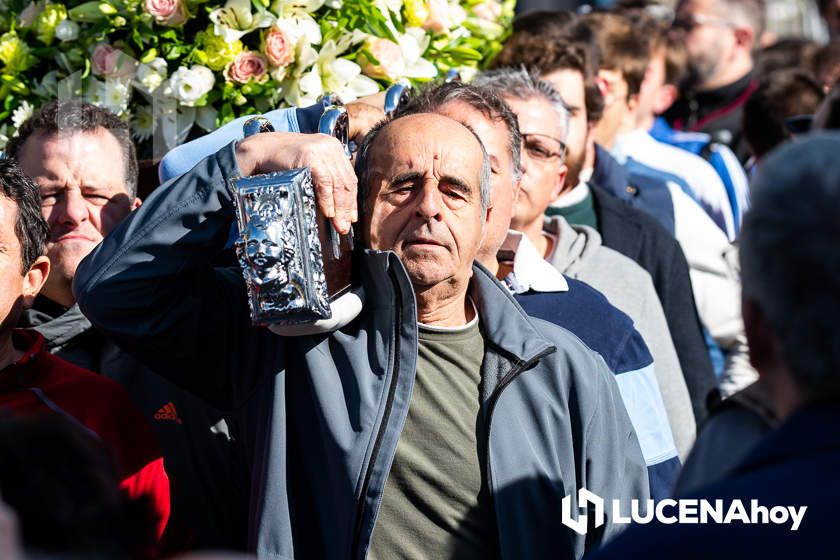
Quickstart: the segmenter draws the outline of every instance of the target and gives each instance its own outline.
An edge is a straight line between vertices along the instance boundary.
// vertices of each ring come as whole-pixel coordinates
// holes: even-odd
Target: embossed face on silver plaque
[[[234,180],[233,190],[236,207],[238,234],[235,247],[248,288],[252,319],[255,324],[295,324],[325,319],[331,316],[321,247],[316,219],[315,198],[309,169],[302,168]]]

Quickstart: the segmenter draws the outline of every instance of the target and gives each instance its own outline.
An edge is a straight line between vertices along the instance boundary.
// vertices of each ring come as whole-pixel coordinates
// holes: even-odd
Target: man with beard
[[[677,130],[708,132],[713,140],[730,146],[743,164],[750,155],[742,136],[741,123],[743,105],[757,87],[753,74],[754,61],[753,56],[764,29],[764,0],[681,0],[677,6],[673,29],[681,34],[686,48],[691,77],[681,96],[665,114],[666,119]]]

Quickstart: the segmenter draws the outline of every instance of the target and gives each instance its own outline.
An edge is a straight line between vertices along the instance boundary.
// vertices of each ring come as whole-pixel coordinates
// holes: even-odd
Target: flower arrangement
[[[455,68],[466,80],[499,50],[512,18],[515,0],[225,0],[103,0],[56,2],[49,0],[0,0],[0,148],[37,106],[53,98],[81,98],[107,108],[129,122],[143,157],[155,157],[203,130],[211,130],[239,116],[264,112],[281,106],[308,106],[328,91],[346,102],[377,92],[398,80],[425,83]]]

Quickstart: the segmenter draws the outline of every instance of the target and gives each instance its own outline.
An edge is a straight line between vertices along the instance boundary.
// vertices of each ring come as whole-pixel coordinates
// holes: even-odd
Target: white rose
[[[55,29],[55,36],[60,42],[72,41],[78,38],[80,29],[79,25],[75,22],[69,19],[65,19],[58,23]]]
[[[209,68],[201,65],[195,65],[189,68],[181,66],[172,74],[169,80],[169,88],[171,95],[175,98],[183,105],[190,107],[194,106],[197,101],[212,90],[215,80],[213,73]]]
[[[108,79],[101,85],[101,89],[99,95],[100,102],[102,106],[118,116],[123,114],[127,109],[131,91],[128,83],[117,79]]]
[[[166,80],[167,68],[166,61],[162,58],[157,57],[148,63],[140,64],[136,74],[135,79],[147,93],[152,93]]]

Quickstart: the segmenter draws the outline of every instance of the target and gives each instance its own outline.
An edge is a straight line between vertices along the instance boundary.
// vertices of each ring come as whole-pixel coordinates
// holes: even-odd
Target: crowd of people
[[[127,124],[102,108],[72,99],[48,102],[20,127],[0,162],[0,558],[201,558],[201,551],[266,558],[648,558],[823,557],[830,548],[831,508],[840,498],[840,326],[840,131],[840,23],[840,2],[819,2],[828,37],[779,37],[765,0],[680,0],[670,9],[657,2],[619,1],[611,9],[522,12],[498,55],[473,80],[426,84],[387,116],[381,94],[347,104],[353,158],[338,139],[316,132],[324,104],[266,112],[275,131],[244,136],[244,117],[173,149],[160,161],[160,184],[146,200],[138,198],[138,162]],[[248,290],[232,244],[238,178],[309,167],[318,210],[339,233],[354,235],[352,283],[363,304],[347,318],[304,329],[267,328],[252,321]],[[628,528],[614,509],[596,515],[581,488],[626,512],[676,498],[806,507],[796,530],[770,523],[684,524],[657,517]],[[584,531],[566,522],[570,512],[587,514]]]

